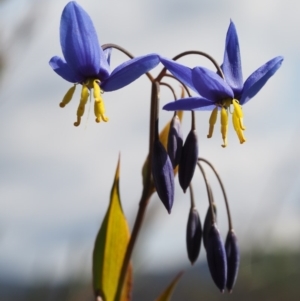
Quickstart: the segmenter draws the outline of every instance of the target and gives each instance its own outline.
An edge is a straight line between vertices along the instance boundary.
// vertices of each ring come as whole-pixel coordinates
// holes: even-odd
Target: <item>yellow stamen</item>
[[[95,99],[94,107],[94,111],[96,118],[96,122],[99,123],[102,119],[105,123],[106,122],[109,120],[107,116],[105,116],[105,107],[103,99],[101,94],[101,90],[98,83],[99,82],[98,80],[94,80],[93,82],[94,94],[94,101]]]
[[[243,133],[243,130],[240,125],[239,119],[237,115],[236,111],[235,109],[232,115],[232,119],[233,125],[239,139],[241,144],[243,144],[246,140]]]
[[[99,100],[95,100],[94,107],[94,111],[96,118],[96,122],[99,123],[102,119],[105,123],[106,122],[110,119],[106,116],[105,115],[105,107],[103,99],[102,98]]]
[[[61,103],[59,104],[61,108],[65,107],[71,100],[73,96],[76,86],[74,83],[74,86],[69,89],[65,95]]]
[[[245,130],[246,129],[243,124],[243,113],[242,108],[238,101],[235,98],[232,103],[233,103],[234,109],[234,110],[236,113],[237,117],[239,120],[240,126],[242,130]]]
[[[85,106],[88,100],[89,96],[89,92],[88,88],[84,83],[82,87],[80,103],[77,110],[77,120],[74,124],[74,126],[79,126],[81,121],[81,117],[83,116],[85,110]]]
[[[221,130],[223,142],[224,142],[222,146],[224,149],[227,145],[227,140],[228,124],[228,114],[225,108],[223,107],[222,106],[221,113]]]
[[[216,108],[212,111],[209,121],[209,132],[207,136],[207,138],[211,138],[213,134],[214,126],[216,122],[217,118],[218,111],[218,107],[214,107]]]

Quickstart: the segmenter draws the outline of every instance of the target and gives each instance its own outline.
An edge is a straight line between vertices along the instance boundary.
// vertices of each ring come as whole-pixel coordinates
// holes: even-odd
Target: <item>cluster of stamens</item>
[[[93,90],[94,102],[94,113],[96,117],[96,122],[98,123],[102,120],[107,123],[108,119],[105,115],[105,107],[100,87],[99,85],[100,81],[97,79],[90,79],[83,83],[82,82],[82,86],[80,102],[77,111],[77,120],[74,124],[74,126],[80,126],[82,116],[84,115],[85,107],[88,101],[90,94],[90,90],[94,89]],[[69,89],[65,95],[61,103],[60,102],[60,107],[65,107],[71,100],[75,91],[76,85],[75,83],[74,86]]]
[[[228,122],[228,113],[232,114],[232,120],[233,126],[236,132],[241,144],[245,142],[246,140],[244,136],[243,132],[245,128],[243,124],[243,115],[242,108],[237,99],[226,99],[221,103],[216,105],[211,114],[209,121],[209,132],[206,138],[211,138],[213,134],[214,126],[217,120],[218,111],[221,110],[221,131],[223,142],[222,147],[226,147],[227,145]],[[230,105],[233,105],[233,112],[230,111]]]

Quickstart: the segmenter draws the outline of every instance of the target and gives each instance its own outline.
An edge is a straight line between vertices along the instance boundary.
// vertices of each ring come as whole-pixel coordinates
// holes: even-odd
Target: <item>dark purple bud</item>
[[[186,238],[187,249],[188,257],[192,265],[195,262],[198,257],[200,250],[201,245],[202,229],[200,220],[198,212],[196,208],[191,208],[189,214],[187,225]]]
[[[212,215],[211,211],[210,206],[209,206],[207,211],[204,223],[203,232],[203,243],[206,250],[207,247],[207,240],[210,229],[213,223]],[[216,221],[217,213],[217,209],[215,203],[213,203],[213,208],[215,216],[215,223]]]
[[[198,142],[197,135],[195,130],[191,130],[188,135],[184,144],[182,151],[181,159],[179,165],[179,172],[178,170],[179,178],[179,182],[184,192],[185,192],[189,185],[193,177],[197,162],[198,158]]]
[[[168,153],[174,169],[175,169],[178,164],[179,164],[181,156],[183,144],[183,138],[181,128],[181,123],[179,118],[176,114],[172,119],[168,136],[168,146],[167,144]]]
[[[227,274],[227,281],[226,286],[229,292],[231,292],[234,285],[236,281],[237,276],[239,267],[240,257],[239,250],[237,242],[237,238],[233,230],[230,230],[227,235],[226,241],[225,243],[225,247],[227,259],[227,269],[228,267]]]
[[[174,173],[173,169],[172,164],[166,151],[161,142],[157,139],[155,139],[153,146],[152,168],[152,172],[153,180],[157,193],[160,199],[163,203],[169,213],[171,213],[171,209],[173,204],[174,198]]]
[[[215,224],[213,224],[210,229],[208,234],[207,241],[207,259],[210,272],[213,279],[216,285],[220,290],[222,292],[224,292],[227,280],[227,262],[225,249],[219,232]]]

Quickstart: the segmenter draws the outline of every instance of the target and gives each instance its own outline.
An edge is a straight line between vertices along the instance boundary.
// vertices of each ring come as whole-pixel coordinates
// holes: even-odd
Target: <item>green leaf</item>
[[[120,272],[130,236],[128,225],[122,209],[119,191],[119,183],[120,159],[119,159],[116,171],[113,185],[111,190],[110,201],[108,209],[100,229],[96,238],[93,255],[93,283],[95,295],[100,297],[105,301],[113,301],[117,288]],[[121,301],[130,300],[131,284],[132,280],[131,265],[127,272],[126,280],[124,284]]]
[[[167,301],[171,300],[171,297],[174,289],[183,273],[184,272],[180,272],[173,280],[165,290],[155,301]]]

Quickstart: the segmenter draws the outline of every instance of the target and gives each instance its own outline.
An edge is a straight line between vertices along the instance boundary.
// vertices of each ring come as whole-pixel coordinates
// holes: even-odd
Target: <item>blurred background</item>
[[[234,21],[238,32],[242,59],[244,80],[265,62],[278,55],[286,57],[282,66],[255,98],[244,107],[247,143],[240,145],[234,131],[230,125],[228,148],[222,149],[218,126],[212,139],[207,139],[209,112],[197,112],[197,130],[199,137],[200,156],[212,162],[223,180],[230,203],[232,217],[242,254],[240,272],[233,294],[221,295],[213,283],[208,272],[204,247],[195,266],[191,267],[186,254],[185,234],[189,208],[189,195],[182,192],[176,179],[175,203],[170,216],[154,194],[134,254],[134,281],[133,300],[155,300],[180,269],[186,271],[171,300],[300,300],[300,184],[299,99],[297,90],[299,86],[298,70],[300,66],[299,17],[300,2],[277,0],[254,1],[152,0],[97,0],[78,1],[93,19],[101,43],[118,43],[136,56],[155,52],[170,58],[185,50],[201,50],[210,54],[221,64],[223,57],[225,38],[230,19]],[[72,102],[62,110],[58,105],[71,85],[55,74],[47,63],[53,55],[62,56],[59,40],[59,27],[61,12],[68,1],[0,0],[0,283],[0,300],[92,300],[91,271],[91,258],[94,240],[106,211],[119,152],[121,153],[121,177],[120,188],[123,207],[131,229],[142,189],[141,168],[147,155],[150,99],[150,83],[146,77],[142,77],[129,86],[104,96],[109,123],[94,123],[93,108],[87,110],[80,127],[74,128],[80,91],[76,91]],[[227,221],[221,191],[212,173],[207,170],[218,208],[218,224],[224,239],[227,232]],[[198,171],[193,180],[197,207],[203,222],[208,205],[205,187]],[[180,61],[189,66],[201,65],[212,68],[211,64],[202,57],[191,56]],[[116,66],[128,58],[113,50],[112,67]],[[161,106],[173,99],[169,90],[161,88]],[[190,114],[184,114],[183,131],[186,136],[190,128]],[[161,128],[171,117],[170,113],[161,111]],[[156,75],[161,70],[160,65],[151,74]]]

